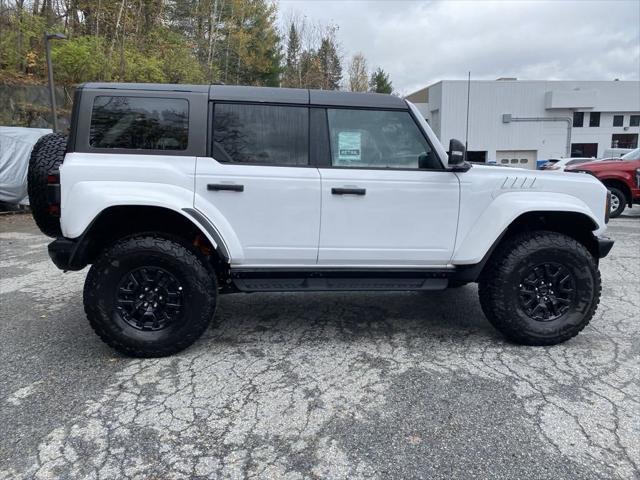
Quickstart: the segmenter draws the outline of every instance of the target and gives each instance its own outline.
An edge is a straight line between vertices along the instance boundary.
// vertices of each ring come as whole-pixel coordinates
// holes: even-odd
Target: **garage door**
[[[515,167],[526,168],[536,170],[537,150],[517,150],[515,151],[496,151],[496,161],[498,165],[510,165]]]

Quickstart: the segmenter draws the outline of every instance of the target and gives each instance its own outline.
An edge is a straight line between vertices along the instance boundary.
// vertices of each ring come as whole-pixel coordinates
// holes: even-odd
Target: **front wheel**
[[[217,292],[217,286],[214,274],[195,253],[181,243],[158,236],[136,236],[121,240],[105,251],[91,268],[85,281],[84,296],[85,311],[92,327],[102,340],[116,350],[127,355],[138,357],[158,357],[173,354],[189,346],[202,335],[211,322],[215,311]]]
[[[599,302],[601,291],[600,273],[593,257],[587,249],[573,238],[556,232],[540,231],[520,234],[508,240],[498,250],[483,273],[479,283],[479,293],[482,309],[492,325],[512,341],[527,345],[554,345],[565,341],[575,336],[589,323],[595,312]]]
[[[627,200],[625,194],[620,190],[614,187],[607,187],[611,193],[610,218],[615,218],[621,215],[626,208]]]

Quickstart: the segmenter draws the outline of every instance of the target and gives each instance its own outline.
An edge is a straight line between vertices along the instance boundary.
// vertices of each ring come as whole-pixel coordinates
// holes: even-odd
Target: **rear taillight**
[[[60,216],[60,178],[59,173],[57,170],[47,175],[47,187],[48,213],[53,216]]]

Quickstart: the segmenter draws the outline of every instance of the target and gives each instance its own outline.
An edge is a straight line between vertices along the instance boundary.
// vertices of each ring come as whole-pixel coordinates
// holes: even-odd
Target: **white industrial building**
[[[640,81],[523,81],[510,78],[490,81],[443,80],[405,97],[416,104],[442,143],[446,146],[452,137],[465,142],[467,114],[467,99],[469,94],[468,160],[512,164],[535,169],[537,164],[546,159],[570,156],[577,157],[601,157],[617,153],[611,149],[637,148],[640,129]]]

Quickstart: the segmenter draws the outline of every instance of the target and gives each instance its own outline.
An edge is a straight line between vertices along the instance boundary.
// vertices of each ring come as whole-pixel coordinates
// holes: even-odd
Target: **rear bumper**
[[[606,257],[612,248],[615,240],[605,237],[597,237],[598,253],[598,258],[602,258]]]
[[[80,264],[74,261],[77,257],[76,253],[77,253],[78,242],[65,238],[58,238],[48,245],[48,252],[51,259],[58,268],[65,271],[70,270],[81,270],[87,264]]]

